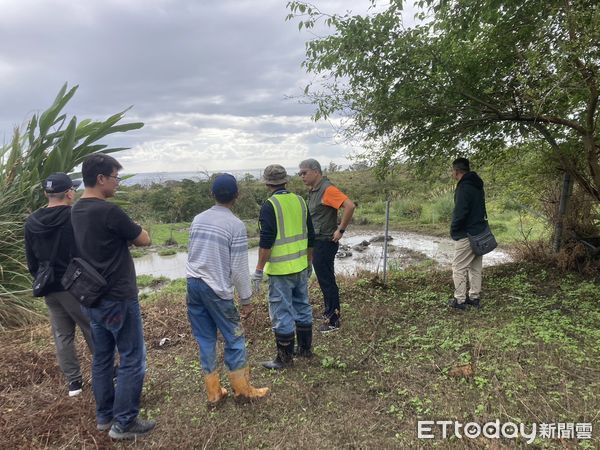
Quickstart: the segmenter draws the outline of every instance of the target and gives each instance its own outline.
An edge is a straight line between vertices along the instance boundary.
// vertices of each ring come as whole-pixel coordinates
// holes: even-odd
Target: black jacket
[[[71,221],[71,207],[66,205],[48,208],[40,208],[29,216],[25,224],[25,242],[26,254],[29,272],[35,277],[40,261],[49,261],[55,241],[55,239],[60,238],[55,258],[54,267],[54,282],[48,292],[64,291],[60,281],[72,257],[76,256],[75,243]]]
[[[485,205],[484,183],[478,175],[474,172],[466,172],[458,183],[454,195],[454,207],[450,231],[451,239],[458,240],[467,237],[467,234],[475,235],[484,231],[487,223],[487,217]]]

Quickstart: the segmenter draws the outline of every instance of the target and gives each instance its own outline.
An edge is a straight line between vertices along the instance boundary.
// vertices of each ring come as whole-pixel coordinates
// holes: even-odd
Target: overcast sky
[[[3,144],[10,138],[12,127],[24,124],[33,112],[44,110],[49,105],[64,82],[80,87],[65,111],[80,118],[103,119],[132,105],[125,119],[146,123],[142,129],[118,135],[106,143],[117,146],[128,146],[132,149],[115,155],[124,166],[124,172],[183,171],[258,169],[274,162],[294,168],[301,159],[315,156],[324,166],[331,162],[348,164],[347,155],[358,149],[339,142],[332,127],[325,122],[313,123],[310,118],[315,108],[297,101],[310,78],[300,66],[304,58],[305,41],[314,37],[306,30],[298,31],[297,21],[285,22],[287,0],[83,0],[0,0],[0,135]],[[365,12],[371,2],[367,0],[315,0],[314,4],[328,12]]]

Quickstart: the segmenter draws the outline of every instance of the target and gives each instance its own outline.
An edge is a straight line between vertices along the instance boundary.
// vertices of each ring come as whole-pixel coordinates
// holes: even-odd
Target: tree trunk
[[[570,174],[567,172],[565,172],[563,178],[563,184],[561,192],[558,213],[557,219],[555,224],[553,248],[554,252],[558,252],[561,246],[564,229],[564,218],[566,211],[572,183]]]

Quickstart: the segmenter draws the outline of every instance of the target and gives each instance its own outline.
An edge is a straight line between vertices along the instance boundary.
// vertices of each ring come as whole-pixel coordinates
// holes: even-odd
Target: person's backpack
[[[63,288],[72,295],[85,307],[93,307],[98,301],[108,290],[108,285],[103,276],[94,269],[95,268],[82,258],[75,257],[71,260],[61,281]]]
[[[33,281],[32,285],[33,297],[42,297],[48,294],[50,288],[54,282],[55,278],[54,273],[54,265],[63,227],[60,227],[56,233],[55,239],[49,260],[39,262],[39,266]]]

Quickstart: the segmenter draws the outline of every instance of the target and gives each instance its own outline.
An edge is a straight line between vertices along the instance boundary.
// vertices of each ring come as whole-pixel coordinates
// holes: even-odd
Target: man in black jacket
[[[75,244],[71,222],[71,209],[75,196],[75,191],[81,182],[71,180],[65,173],[53,173],[43,183],[43,188],[48,201],[47,207],[40,208],[29,216],[25,224],[25,243],[28,268],[34,279],[42,261],[51,261],[53,251],[55,255],[52,265],[54,269],[54,280],[45,290],[45,301],[48,308],[55,343],[58,362],[68,382],[69,396],[76,396],[82,392],[82,376],[74,344],[75,326],[78,325],[92,354],[93,348],[89,319],[82,313],[79,302],[61,286],[60,281],[75,251]]]
[[[471,171],[468,159],[464,158],[457,158],[452,165],[452,176],[458,182],[454,196],[455,203],[450,231],[451,236],[455,243],[455,252],[452,267],[455,290],[454,297],[449,301],[449,306],[463,311],[467,305],[480,307],[480,299],[482,275],[482,256],[475,255],[471,248],[468,235],[477,235],[485,230],[487,223],[487,218],[485,204],[484,183],[476,173]],[[468,283],[470,288],[467,296],[467,287]]]

